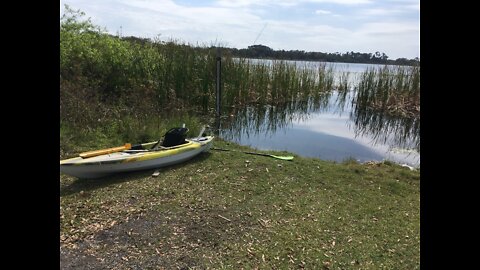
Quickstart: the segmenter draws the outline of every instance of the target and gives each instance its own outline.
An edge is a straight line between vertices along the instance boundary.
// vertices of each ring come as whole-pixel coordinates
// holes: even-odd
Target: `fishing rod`
[[[254,46],[256,42],[263,32],[266,27],[268,23],[269,22],[266,22],[261,30],[257,36],[254,42],[253,43]]]

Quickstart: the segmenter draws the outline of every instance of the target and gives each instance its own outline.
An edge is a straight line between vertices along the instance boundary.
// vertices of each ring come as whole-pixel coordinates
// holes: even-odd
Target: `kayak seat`
[[[134,145],[129,149],[132,150],[144,150],[144,147],[140,144],[136,144],[138,145]]]
[[[173,128],[166,132],[163,142],[162,141],[161,146],[168,147],[184,144],[186,143],[185,138],[186,140],[186,133],[188,132],[188,128]]]

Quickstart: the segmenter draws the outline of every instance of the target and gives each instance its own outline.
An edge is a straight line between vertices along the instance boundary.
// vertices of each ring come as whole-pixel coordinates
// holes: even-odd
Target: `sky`
[[[300,50],[332,53],[339,52],[384,53],[391,59],[420,57],[420,0],[209,0],[60,0],[60,16],[63,12],[65,3],[75,10],[79,9],[86,13],[86,18],[90,17],[94,24],[104,28],[110,33],[154,39],[169,40],[173,39],[194,45],[216,45],[241,49],[256,44],[261,44],[276,50]]]

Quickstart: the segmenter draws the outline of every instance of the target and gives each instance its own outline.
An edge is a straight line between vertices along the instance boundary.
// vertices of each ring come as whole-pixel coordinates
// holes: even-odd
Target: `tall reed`
[[[385,111],[391,114],[413,117],[419,117],[420,109],[420,66],[386,66],[376,69],[369,69],[363,73],[359,81],[357,89],[357,95],[354,101],[358,109],[372,108],[378,110]]]
[[[131,129],[115,129],[127,135],[128,139],[142,136],[142,119],[160,117],[168,112],[189,112],[194,111],[209,115],[215,107],[215,87],[216,47],[195,46],[175,40],[164,41],[159,39],[150,40],[131,37],[125,38],[110,35],[104,30],[83,19],[84,13],[67,8],[65,14],[60,21],[60,118],[61,124],[86,133],[101,130],[106,134],[116,134],[102,129],[107,125],[120,127],[128,123]],[[228,109],[224,111],[230,114],[245,106],[270,106],[270,111],[280,107],[289,110],[304,106],[319,106],[334,88],[334,74],[332,68],[323,63],[317,67],[301,66],[292,61],[268,61],[233,57],[226,52],[222,57],[223,107]],[[269,117],[284,117],[272,112]],[[133,130],[140,130],[135,135]]]

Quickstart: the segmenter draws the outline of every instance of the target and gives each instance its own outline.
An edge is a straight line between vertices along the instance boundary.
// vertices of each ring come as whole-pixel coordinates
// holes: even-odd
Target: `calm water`
[[[285,63],[298,65],[296,66],[303,69],[303,67],[315,70],[322,64],[325,64],[327,68],[332,68],[337,79],[340,74],[347,72],[349,73],[348,79],[349,83],[355,83],[361,74],[368,69],[383,67],[383,65],[371,64],[344,63],[340,62],[334,63],[327,62],[307,61],[302,61],[284,60]],[[249,59],[249,62],[253,64],[259,63],[263,63],[272,64],[273,62],[272,60],[256,59]]]
[[[306,157],[314,157],[326,160],[332,160],[340,162],[348,158],[352,158],[361,162],[389,160],[416,167],[420,166],[420,120],[396,118],[372,112],[357,112],[352,104],[353,90],[344,97],[336,92],[329,93],[316,100],[301,102],[294,102],[280,106],[272,106],[250,107],[229,113],[229,117],[221,122],[220,137],[243,145],[247,145],[260,150],[284,150]],[[361,74],[366,69],[376,65],[334,63],[335,73],[350,72],[353,76],[349,80],[356,80],[357,74]],[[297,63],[315,66],[315,62],[297,62]]]

